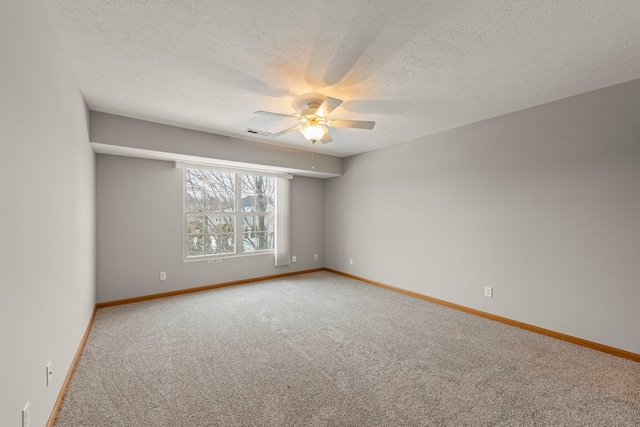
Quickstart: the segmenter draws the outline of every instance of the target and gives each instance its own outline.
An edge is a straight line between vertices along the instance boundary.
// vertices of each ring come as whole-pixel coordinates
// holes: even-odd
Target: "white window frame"
[[[242,257],[269,254],[275,254],[275,265],[290,265],[289,254],[289,180],[293,179],[292,175],[266,171],[238,169],[210,165],[176,162],[174,166],[185,169],[182,174],[182,184],[183,198],[182,207],[183,217],[182,226],[183,258],[185,262],[201,261],[237,257]],[[235,175],[235,212],[210,212],[210,214],[223,216],[227,215],[235,218],[234,224],[235,252],[226,254],[212,254],[188,257],[186,252],[187,226],[187,216],[196,213],[205,215],[209,213],[205,211],[192,212],[186,210],[186,169],[210,170],[218,172],[231,173]],[[242,175],[255,175],[268,176],[276,178],[276,200],[274,212],[248,212],[242,211]],[[272,249],[248,252],[244,252],[244,246],[242,225],[244,217],[266,215],[272,217],[276,227],[274,235],[274,243]],[[284,193],[287,199],[281,198]],[[286,223],[281,219],[286,217]]]

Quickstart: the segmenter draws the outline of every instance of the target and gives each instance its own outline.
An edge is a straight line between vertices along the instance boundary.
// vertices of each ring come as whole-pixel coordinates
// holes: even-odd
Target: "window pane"
[[[219,200],[220,210],[226,212],[231,212],[235,211],[235,193],[218,193]]]
[[[203,184],[203,171],[196,169],[185,169],[185,180],[187,188],[197,188],[202,190]]]
[[[223,233],[234,233],[235,231],[235,217],[231,216],[222,216],[220,225],[218,228],[218,232]]]
[[[221,253],[224,254],[231,254],[235,253],[235,236],[233,235],[227,235],[227,240],[225,241],[225,245],[221,247]]]
[[[204,189],[208,191],[223,192],[235,192],[235,174],[229,173],[206,170],[202,171],[203,175]]]
[[[241,196],[242,204],[242,211],[247,212],[266,212],[275,210],[275,178],[255,175],[242,175],[242,192]]]
[[[271,232],[275,232],[275,219],[273,215],[259,215],[255,216],[243,216],[242,229],[243,232],[264,232],[266,231]]]
[[[268,212],[275,213],[275,191],[268,199],[267,208],[265,212]]]
[[[253,243],[253,238],[243,234],[243,252],[247,253],[250,252],[254,252],[256,251],[254,241]]]
[[[216,233],[217,231],[217,227],[220,223],[222,219],[218,216],[214,215],[206,215],[204,218],[205,222],[204,229],[204,233],[211,234]]]
[[[242,205],[242,211],[245,212],[254,212],[255,210],[255,197],[256,196],[252,195],[243,194],[241,199]]]
[[[225,234],[206,235],[204,238],[204,255],[228,254],[235,253],[235,234]]]
[[[216,254],[216,248],[214,236],[209,235],[205,235],[203,241],[204,255],[209,255]]]
[[[203,255],[203,236],[199,235],[192,235],[190,236],[186,236],[185,249],[186,247],[186,257],[190,257]]]
[[[205,197],[204,203],[206,211],[234,211],[235,207],[235,174],[212,171],[203,171],[203,186]]]
[[[215,234],[216,247],[218,252],[216,253],[224,254],[235,253],[235,234]]]
[[[251,216],[243,216],[242,219],[242,231],[245,232],[254,231],[255,217]]]
[[[269,208],[269,202],[270,196],[267,194],[257,194],[256,197],[256,211],[259,212],[267,212]]]
[[[217,194],[209,191],[204,191],[204,211],[210,212],[215,211],[220,211],[220,204],[219,199]]]
[[[235,193],[225,193],[211,192],[209,191],[204,193],[204,210],[211,212],[218,212],[220,211],[231,212],[235,210]]]
[[[205,248],[204,246],[205,255],[229,254],[235,252],[235,247],[234,243],[235,237],[233,234],[218,234],[214,235],[209,235],[205,237]]]
[[[203,234],[203,215],[187,215],[186,230],[186,234]]]
[[[251,252],[263,250],[273,249],[275,222],[274,217],[270,215],[262,215],[258,216],[244,216],[242,224],[243,238],[243,250],[246,252]]]
[[[185,205],[186,211],[202,211],[203,207],[203,193],[202,186],[203,184],[202,171],[191,169],[185,169]]]
[[[264,223],[265,225],[263,230],[269,232],[275,232],[275,216],[273,215],[265,215],[264,218]]]
[[[234,217],[232,216],[207,215],[205,218],[205,222],[204,233],[209,234],[228,233],[232,233],[235,231],[234,222]]]
[[[244,252],[254,252],[256,251],[273,249],[273,240],[274,234],[266,232],[253,232],[249,233],[243,233],[243,248]]]
[[[197,212],[203,210],[203,192],[193,190],[186,193],[186,200],[185,198],[186,206],[186,211]]]
[[[209,191],[220,192],[235,192],[235,174],[224,172],[211,171],[207,170],[202,172],[205,174],[204,179],[204,186],[205,190]]]

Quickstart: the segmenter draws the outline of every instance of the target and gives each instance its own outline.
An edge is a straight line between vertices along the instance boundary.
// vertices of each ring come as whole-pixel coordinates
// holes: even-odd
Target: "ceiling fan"
[[[248,132],[265,136],[276,137],[296,130],[300,130],[304,137],[313,144],[318,141],[325,143],[333,141],[328,131],[328,127],[354,128],[361,129],[373,129],[376,123],[372,121],[365,121],[330,119],[327,117],[332,111],[344,102],[340,99],[329,97],[324,97],[318,94],[311,94],[306,96],[299,101],[302,106],[306,106],[299,115],[277,113],[265,111],[255,111],[256,114],[270,115],[272,116],[292,118],[302,122],[295,126],[276,133],[272,133],[250,129],[247,130]]]

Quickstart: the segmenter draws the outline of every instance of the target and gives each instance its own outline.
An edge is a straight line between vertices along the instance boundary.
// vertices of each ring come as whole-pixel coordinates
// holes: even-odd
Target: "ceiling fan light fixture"
[[[299,129],[306,139],[311,142],[314,143],[322,139],[325,134],[326,134],[328,130],[326,127],[316,123],[307,123]]]
[[[252,134],[270,137],[277,137],[298,130],[302,133],[306,140],[313,144],[319,140],[324,144],[334,141],[332,140],[328,127],[363,129],[373,129],[376,123],[372,121],[329,119],[327,116],[344,102],[339,99],[325,96],[318,94],[308,94],[300,97],[305,100],[304,104],[296,103],[295,108],[302,108],[306,106],[299,115],[287,114],[258,110],[254,113],[272,116],[292,118],[302,123],[276,133],[265,132],[252,129],[246,130]]]

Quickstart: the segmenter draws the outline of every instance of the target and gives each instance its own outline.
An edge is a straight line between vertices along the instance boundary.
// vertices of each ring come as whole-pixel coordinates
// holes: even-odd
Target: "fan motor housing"
[[[295,111],[303,111],[314,107],[316,108],[320,106],[324,101],[327,97],[323,95],[316,93],[308,93],[296,97],[292,100],[291,105]]]
[[[307,117],[319,117],[315,115],[315,113],[319,105],[320,104],[314,105],[316,106],[309,104],[308,108],[303,110],[301,113],[301,116],[306,118]]]

